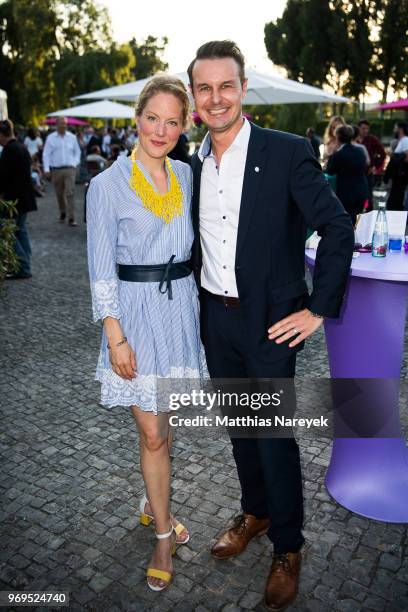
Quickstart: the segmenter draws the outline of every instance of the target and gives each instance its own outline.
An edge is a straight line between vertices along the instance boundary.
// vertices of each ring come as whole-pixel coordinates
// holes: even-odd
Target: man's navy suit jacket
[[[327,182],[307,140],[292,134],[261,128],[251,123],[251,133],[249,141],[240,207],[235,264],[236,281],[247,333],[248,350],[273,361],[285,358],[294,352],[286,342],[279,345],[267,338],[267,330],[270,325],[297,310],[307,307],[313,312],[328,317],[338,317],[343,300],[351,262],[354,243],[354,233],[350,218]],[[192,160],[194,178],[193,197],[193,224],[195,235],[192,258],[195,277],[199,287],[202,260],[199,230],[199,206],[202,163],[196,153]],[[318,230],[321,240],[317,251],[313,290],[309,297],[305,277],[305,243],[307,227]],[[205,299],[202,303],[202,337],[205,344]],[[296,350],[303,347],[300,343]]]

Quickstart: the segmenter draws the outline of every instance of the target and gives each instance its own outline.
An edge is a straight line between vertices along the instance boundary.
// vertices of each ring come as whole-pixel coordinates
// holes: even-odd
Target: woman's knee
[[[157,452],[162,451],[164,447],[167,447],[167,435],[165,438],[162,433],[156,430],[148,430],[141,433],[141,441],[145,448],[151,452]]]

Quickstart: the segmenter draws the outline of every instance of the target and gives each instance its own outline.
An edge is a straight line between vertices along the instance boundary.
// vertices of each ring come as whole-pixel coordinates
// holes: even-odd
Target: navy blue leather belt
[[[183,278],[189,275],[192,272],[191,261],[172,263],[176,255],[172,255],[167,264],[149,265],[130,265],[118,264],[118,276],[120,280],[131,282],[159,282],[159,291],[163,294],[168,292],[168,299],[173,300],[172,292],[171,281]]]

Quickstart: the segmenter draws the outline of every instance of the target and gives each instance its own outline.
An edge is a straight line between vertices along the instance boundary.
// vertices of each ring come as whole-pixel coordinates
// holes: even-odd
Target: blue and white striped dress
[[[173,299],[169,301],[167,293],[161,294],[157,283],[119,281],[117,274],[117,264],[133,264],[146,265],[167,263],[171,256],[175,255],[174,263],[190,260],[193,232],[191,219],[192,169],[182,162],[171,160],[172,167],[183,191],[183,215],[175,218],[168,224],[145,208],[129,185],[132,163],[130,157],[121,156],[111,167],[92,179],[87,196],[88,259],[94,320],[102,320],[108,316],[119,319],[123,332],[136,355],[137,375],[133,380],[126,380],[114,373],[111,367],[105,332],[103,334],[95,378],[101,382],[101,404],[109,407],[136,405],[146,412],[168,411],[168,406],[157,406],[157,378],[201,378],[206,372],[204,353],[200,340],[198,294],[193,275],[172,282]],[[141,162],[137,162],[147,179],[153,184],[151,178]]]

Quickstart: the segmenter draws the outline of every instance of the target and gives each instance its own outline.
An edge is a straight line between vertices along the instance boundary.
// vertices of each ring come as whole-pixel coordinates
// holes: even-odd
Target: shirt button
[[[223,244],[227,243],[226,242],[225,238],[223,241]]]
[[[219,194],[222,194],[223,192],[223,190],[219,190]]]
[[[223,265],[223,269],[226,269],[228,267],[225,265]]]
[[[224,291],[225,294],[228,294],[228,291]]]
[[[226,218],[225,214],[222,218],[225,220]]]

